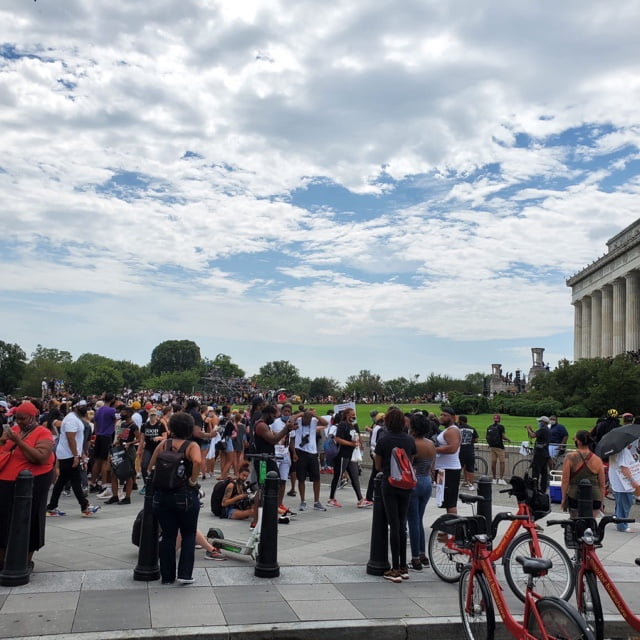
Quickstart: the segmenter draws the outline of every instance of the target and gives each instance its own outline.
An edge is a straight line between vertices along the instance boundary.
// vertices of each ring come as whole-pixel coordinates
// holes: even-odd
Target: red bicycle
[[[505,512],[497,514],[491,524],[491,541],[496,538],[499,523],[508,519],[511,523],[499,542],[490,552],[490,562],[502,559],[506,580],[514,594],[524,603],[527,584],[530,578],[516,560],[517,556],[524,556],[549,559],[553,567],[535,577],[536,587],[543,595],[556,596],[566,600],[571,596],[575,582],[573,565],[565,549],[553,539],[539,532],[535,521],[547,515],[550,511],[549,496],[538,491],[523,478],[513,476],[510,481],[511,488],[500,491],[516,497],[519,509],[515,515]],[[459,517],[453,514],[444,514],[433,523],[428,543],[428,553],[431,566],[440,579],[450,583],[457,582],[471,555],[470,549],[456,544],[455,537],[451,534],[450,521]],[[481,496],[462,493],[459,497],[462,502],[473,504],[484,500]]]
[[[492,640],[495,632],[494,602],[508,632],[515,638],[522,640],[593,640],[593,635],[576,609],[561,598],[541,596],[533,590],[534,580],[547,573],[553,567],[549,558],[533,558],[517,556],[516,560],[527,578],[524,602],[524,615],[522,623],[514,618],[505,599],[493,567],[484,517],[473,516],[468,518],[455,518],[449,521],[449,527],[455,527],[456,544],[470,552],[470,563],[461,572],[459,586],[459,604],[466,640]],[[511,516],[515,523],[519,516]]]
[[[579,518],[568,520],[551,520],[547,522],[548,526],[559,524],[565,529],[565,542],[568,547],[576,550],[576,570],[577,578],[576,597],[578,609],[582,614],[597,640],[604,638],[604,623],[602,606],[598,590],[597,580],[601,583],[618,610],[628,624],[640,633],[640,617],[632,612],[599,559],[596,549],[601,546],[607,524],[632,523],[635,519],[620,519],[612,515],[603,517],[599,523],[593,518]],[[640,558],[636,558],[635,563],[640,566]]]

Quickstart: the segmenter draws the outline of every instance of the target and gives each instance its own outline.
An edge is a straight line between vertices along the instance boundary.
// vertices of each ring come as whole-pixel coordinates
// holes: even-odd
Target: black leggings
[[[541,491],[546,493],[548,486],[548,458],[538,457],[534,456],[532,463],[532,475],[535,480],[536,478],[540,491]]]
[[[410,490],[399,489],[391,486],[386,479],[383,479],[382,486],[382,497],[389,528],[389,538],[391,553],[392,568],[397,569],[404,568],[407,564],[406,556],[407,536],[406,528],[407,524],[407,516],[411,494]]]
[[[330,491],[330,499],[334,499],[338,484],[344,472],[347,472],[358,501],[362,499],[361,489],[360,488],[358,468],[357,463],[348,458],[336,457],[334,460],[334,473],[332,479]]]

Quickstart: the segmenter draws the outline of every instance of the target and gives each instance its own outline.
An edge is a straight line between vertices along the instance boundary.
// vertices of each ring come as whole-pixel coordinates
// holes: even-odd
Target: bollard
[[[267,578],[278,577],[280,573],[277,557],[278,498],[279,476],[276,471],[268,471],[265,482],[264,497],[262,513],[260,537],[254,573],[255,577]]]
[[[146,485],[143,513],[138,552],[138,563],[134,570],[133,578],[137,581],[152,581],[160,579],[159,556],[159,527],[157,519],[153,511],[153,484],[150,480]]]
[[[493,533],[491,529],[492,519],[492,480],[486,476],[482,476],[477,483],[477,494],[484,499],[477,503],[477,515],[484,517],[486,522],[486,530],[490,537],[493,538]]]
[[[388,559],[388,523],[382,497],[382,488],[383,474],[380,472],[376,474],[374,482],[374,499],[371,530],[370,553],[370,557],[366,569],[366,573],[370,575],[381,576],[391,568]]]
[[[578,518],[593,518],[593,490],[591,482],[586,479],[579,481],[577,498],[578,506]]]
[[[30,570],[28,557],[29,549],[33,484],[33,476],[29,470],[24,470],[19,473],[15,483],[14,498],[3,570],[0,574],[0,586],[21,586],[29,583]]]

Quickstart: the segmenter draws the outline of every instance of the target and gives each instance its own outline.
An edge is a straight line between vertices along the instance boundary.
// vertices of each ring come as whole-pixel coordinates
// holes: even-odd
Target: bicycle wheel
[[[531,475],[531,459],[526,458],[516,462],[513,466],[512,472],[512,476],[515,476],[523,478],[525,474]]]
[[[471,580],[471,567],[467,567],[461,572],[458,592],[459,596],[459,606],[465,634],[467,640],[493,640],[495,628],[495,618],[493,602],[485,576],[481,573],[476,573]]]
[[[599,595],[596,577],[592,571],[585,571],[581,576],[576,588],[576,598],[578,610],[582,615],[587,625],[597,640],[601,640],[604,636],[604,627],[602,607]]]
[[[540,596],[557,596],[564,600],[568,599],[571,595],[574,587],[575,578],[572,563],[566,551],[554,540],[542,534],[537,534],[540,550],[540,557],[549,558],[552,562],[552,568],[547,571],[546,575],[534,579],[534,589]],[[536,557],[532,536],[527,532],[516,537],[509,545],[503,557],[503,561],[505,576],[511,590],[524,603],[528,577],[516,560],[516,556]]]
[[[541,623],[549,637],[561,640],[593,640],[593,635],[576,609],[563,600],[553,597],[545,597],[536,601],[535,606],[541,619]],[[529,618],[527,631],[537,638],[545,637],[539,627],[538,621],[532,612]]]
[[[438,542],[438,536],[441,532],[436,529],[432,529],[428,542],[427,549],[429,559],[431,567],[438,577],[442,580],[449,583],[454,583],[459,580],[461,567],[468,563],[469,559],[467,555],[458,553],[455,550],[448,547],[446,542]]]
[[[487,461],[483,458],[476,455],[475,460],[475,473],[484,476],[488,476],[488,465]]]

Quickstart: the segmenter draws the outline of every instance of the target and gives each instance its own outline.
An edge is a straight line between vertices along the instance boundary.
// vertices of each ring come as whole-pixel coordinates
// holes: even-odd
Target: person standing
[[[493,416],[493,423],[487,428],[486,435],[486,440],[491,452],[491,465],[493,481],[496,484],[506,485],[504,478],[506,460],[504,442],[512,443],[506,436],[505,428],[501,423],[501,417],[498,413]],[[496,479],[496,469],[499,461],[499,475]]]
[[[173,584],[176,580],[176,540],[179,531],[182,539],[177,570],[177,581],[182,584],[190,584],[194,582],[193,573],[197,526],[200,504],[198,479],[200,474],[201,460],[200,446],[192,440],[194,425],[193,415],[183,412],[177,412],[171,416],[169,423],[170,438],[156,447],[149,464],[149,468],[154,469],[159,453],[169,449],[175,452],[184,451],[184,484],[173,489],[161,488],[154,485],[153,509],[162,530],[159,552],[161,579],[164,585]]]
[[[59,441],[55,451],[58,462],[59,474],[53,488],[47,508],[47,516],[53,517],[67,515],[58,508],[60,495],[68,481],[81,508],[81,516],[86,517],[93,516],[101,507],[92,506],[85,497],[82,488],[81,471],[80,466],[83,447],[85,426],[82,419],[87,413],[88,408],[86,400],[82,400],[74,405],[73,411],[69,412],[62,421]]]
[[[411,490],[394,487],[389,483],[390,467],[393,448],[403,448],[411,461],[416,456],[416,444],[414,439],[404,431],[405,423],[405,418],[401,410],[396,407],[392,407],[386,412],[384,420],[386,431],[377,441],[375,451],[375,470],[383,473],[381,488],[383,502],[389,528],[389,538],[391,554],[391,568],[383,574],[384,579],[397,583],[408,580],[409,576],[406,558],[407,516],[411,494]]]
[[[468,420],[466,415],[459,415],[458,422],[461,437],[459,459],[464,475],[464,487],[473,490],[475,487],[474,483],[475,477],[475,443],[479,441],[479,436],[477,432],[472,426],[468,425]]]
[[[549,418],[546,416],[540,416],[537,421],[538,430],[534,431],[530,425],[525,425],[529,437],[535,439],[533,457],[531,466],[533,479],[537,482],[538,486],[541,491],[546,493],[548,487],[549,465]]]
[[[429,562],[426,556],[426,546],[423,520],[426,507],[432,492],[431,472],[436,453],[435,446],[430,439],[433,434],[430,422],[422,412],[416,412],[410,416],[410,435],[415,439],[416,451],[413,463],[417,481],[416,487],[412,490],[408,510],[408,525],[412,559],[410,566],[413,570],[419,571],[429,566]]]
[[[2,463],[0,471],[0,571],[3,567],[13,508],[16,481],[19,473],[25,469],[33,474],[33,491],[31,503],[31,512],[28,549],[28,558],[32,568],[33,553],[45,545],[45,518],[48,492],[53,478],[54,454],[53,456],[54,440],[53,436],[47,427],[37,425],[38,411],[36,406],[30,402],[23,402],[14,411],[15,422],[13,427],[6,427],[0,436],[0,460],[5,460],[4,455],[8,456],[8,461]]]
[[[568,439],[568,432],[565,426],[557,422],[557,416],[553,415],[549,415],[549,452],[550,458],[554,458],[564,451],[566,443]]]
[[[349,408],[343,413],[344,419],[338,426],[335,438],[339,448],[335,461],[328,505],[339,508],[343,506],[334,498],[341,476],[346,472],[350,478],[353,489],[356,495],[358,508],[370,507],[373,503],[363,498],[360,487],[357,463],[351,459],[355,450],[361,447],[359,431],[356,421],[355,409]]]
[[[111,491],[104,491],[107,486],[107,475],[109,468],[108,462],[115,432],[116,416],[115,405],[116,401],[114,393],[105,393],[104,398],[104,404],[96,410],[94,417],[94,432],[95,436],[94,447],[94,462],[91,475],[91,483],[89,487],[90,492],[100,493],[100,498],[111,498]]]
[[[140,462],[141,473],[144,484],[143,488],[138,492],[143,496],[146,492],[146,487],[148,479],[148,469],[151,458],[157,446],[167,438],[167,430],[163,423],[159,420],[158,410],[152,407],[148,412],[148,416],[147,420],[142,426],[141,430],[142,438],[138,447],[137,456]]]
[[[300,499],[299,511],[307,511],[307,505],[305,499],[305,483],[307,476],[312,481],[314,500],[313,509],[319,511],[327,511],[320,501],[320,471],[316,435],[319,428],[327,427],[326,419],[316,417],[314,409],[300,411],[292,418],[296,426],[292,460],[295,466],[297,476]]]
[[[564,512],[568,510],[571,518],[578,518],[578,487],[581,480],[586,479],[592,484],[593,518],[599,517],[603,497],[605,493],[605,475],[603,462],[597,455],[590,450],[591,437],[588,431],[579,429],[574,438],[576,450],[566,455],[562,472],[562,498],[561,507]]]
[[[634,501],[634,494],[640,496],[640,483],[635,480],[632,475],[631,468],[637,461],[638,457],[638,441],[637,439],[619,452],[609,457],[609,479],[611,488],[614,492],[615,498],[615,516],[619,518],[629,518],[630,511]],[[632,532],[628,523],[620,523],[615,526],[620,532]]]
[[[447,513],[457,514],[457,502],[460,482],[461,470],[459,455],[461,436],[459,428],[455,421],[455,411],[450,407],[444,407],[441,411],[439,423],[446,428],[437,435],[435,444],[436,448],[436,460],[435,465],[438,472],[442,472],[442,482],[444,486],[443,498],[440,507],[446,509]]]

